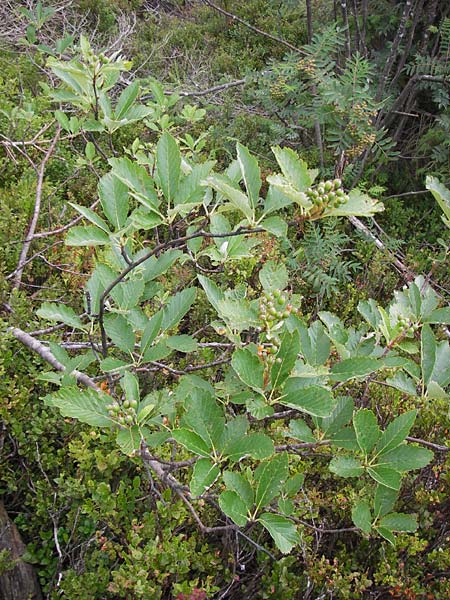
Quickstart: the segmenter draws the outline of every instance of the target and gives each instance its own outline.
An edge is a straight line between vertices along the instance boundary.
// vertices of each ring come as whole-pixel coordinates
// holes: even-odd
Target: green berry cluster
[[[273,100],[283,100],[286,96],[286,79],[282,77],[278,77],[276,81],[270,86],[270,94]]]
[[[328,206],[336,208],[348,201],[348,196],[344,191],[342,187],[342,181],[338,179],[333,180],[321,181],[314,189],[309,187],[306,191],[306,195],[313,204],[320,207]]]
[[[125,427],[129,427],[136,423],[136,409],[139,403],[135,400],[129,400],[127,399],[120,403],[116,401],[106,406],[110,417],[121,426]]]
[[[287,295],[279,290],[276,290],[272,293],[265,291],[260,299],[259,308],[259,317],[268,327],[268,329],[272,328],[275,324],[282,320],[286,319],[290,316],[292,309],[292,305],[288,303]]]
[[[316,74],[316,62],[314,58],[306,58],[306,57],[299,60],[296,65],[297,71],[309,76],[312,77]]]
[[[419,327],[420,326],[416,323],[412,323],[407,317],[400,316],[397,321],[397,325],[399,325],[404,332],[405,336],[413,336],[416,331],[418,331]]]

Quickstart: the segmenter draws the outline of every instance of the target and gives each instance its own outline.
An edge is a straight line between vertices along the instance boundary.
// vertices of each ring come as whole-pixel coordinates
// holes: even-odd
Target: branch
[[[14,327],[7,330],[19,341],[36,353],[57,370],[62,372],[66,371],[66,367],[56,359],[50,350],[39,341],[24,331],[16,327]],[[79,383],[98,391],[98,388],[93,379],[78,370],[71,371],[71,373]]]
[[[58,125],[54,138],[45,155],[40,165],[38,172],[38,176],[35,199],[35,204],[33,214],[24,243],[20,254],[14,282],[13,289],[18,289],[20,286],[24,267],[31,244],[34,238],[36,228],[40,213],[43,183],[46,165],[51,156],[52,155],[59,137],[61,130],[60,126]]]

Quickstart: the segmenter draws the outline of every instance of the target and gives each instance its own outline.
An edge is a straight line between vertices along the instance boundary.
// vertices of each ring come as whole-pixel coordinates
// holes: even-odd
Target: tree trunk
[[[7,560],[12,563],[10,569],[0,570],[0,600],[42,600],[42,596],[36,575],[32,566],[22,561],[21,557],[25,551],[25,547],[21,539],[18,531],[15,525],[9,518],[2,502],[0,499],[0,554],[6,549],[8,552]]]

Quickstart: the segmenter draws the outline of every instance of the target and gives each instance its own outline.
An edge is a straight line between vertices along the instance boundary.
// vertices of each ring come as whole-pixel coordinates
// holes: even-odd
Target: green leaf
[[[250,511],[254,503],[254,492],[248,480],[242,474],[231,471],[225,471],[223,474],[223,479],[225,484],[228,489],[236,493],[244,503],[247,511]]]
[[[283,239],[287,239],[288,229],[288,225],[285,220],[278,216],[273,216],[265,219],[260,223],[260,227],[277,237]]]
[[[264,384],[264,368],[257,356],[256,356],[248,349],[239,349],[234,352],[231,363],[234,370],[243,383],[260,393],[264,393],[262,391]]]
[[[297,331],[295,331],[291,334],[287,333],[283,335],[279,349],[276,355],[276,360],[271,369],[271,379],[272,389],[276,389],[283,384],[290,374],[296,362],[300,348],[300,339]]]
[[[437,309],[432,312],[424,319],[425,323],[440,324],[446,324],[450,323],[450,307],[448,306],[438,309]]]
[[[287,380],[282,396],[277,400],[282,404],[317,417],[325,417],[331,414],[335,406],[335,401],[331,391],[317,385],[304,387],[301,378],[291,378]]]
[[[106,393],[88,388],[82,391],[75,387],[64,387],[58,391],[45,397],[44,400],[47,405],[57,407],[63,416],[73,418],[92,426],[105,427],[112,427],[113,421],[109,415],[107,407],[111,402],[111,397]]]
[[[412,410],[399,416],[390,423],[378,442],[376,447],[376,451],[378,455],[387,453],[400,445],[408,435],[415,421],[417,413],[417,410]]]
[[[390,512],[394,506],[397,500],[398,496],[398,491],[384,486],[382,485],[378,485],[375,492],[374,501],[374,513],[376,518],[383,516]]]
[[[370,508],[367,502],[361,500],[356,502],[352,510],[352,520],[354,525],[366,533],[369,534],[371,530],[372,517],[371,513]]]
[[[260,170],[257,160],[254,156],[251,155],[247,148],[239,143],[236,144],[237,153],[237,158],[241,171],[248,197],[253,208],[257,206],[259,198],[259,192],[262,184]]]
[[[335,434],[351,421],[354,409],[354,402],[352,398],[348,396],[342,396],[337,398],[337,402],[335,407],[330,415],[322,419],[318,420],[318,426],[327,436]]]
[[[417,520],[415,516],[402,513],[392,513],[383,517],[380,521],[380,526],[387,529],[391,531],[402,532],[416,532],[418,525]]]
[[[411,378],[402,371],[398,371],[393,377],[386,379],[386,383],[391,386],[403,392],[413,396],[417,396],[417,391],[416,386],[412,378]]]
[[[207,185],[208,185],[221,194],[231,202],[233,206],[237,209],[246,217],[250,224],[254,224],[255,220],[254,210],[251,206],[248,197],[227,177],[223,175],[212,175],[205,180]]]
[[[182,254],[179,250],[168,250],[160,255],[158,258],[154,256],[150,257],[143,265],[144,269],[143,273],[143,277],[146,282],[150,282],[167,272],[170,268]],[[137,253],[136,258],[141,258],[141,254]]]
[[[390,530],[382,527],[375,527],[376,531],[393,546],[395,546],[395,537]]]
[[[290,184],[297,190],[303,192],[310,186],[312,182],[307,166],[306,162],[300,159],[294,150],[287,148],[282,148],[278,147],[272,147],[272,150],[279,165],[284,175]]]
[[[240,461],[243,457],[248,456],[258,460],[263,460],[273,455],[274,451],[274,445],[272,439],[268,436],[262,433],[250,433],[232,441],[223,448],[223,455],[231,461],[235,462]]]
[[[193,497],[199,496],[215,482],[220,473],[219,467],[206,458],[200,458],[195,464],[190,484],[190,491]]]
[[[444,214],[442,217],[442,219],[447,226],[450,227],[450,192],[436,177],[430,176],[426,176],[426,188],[431,192],[438,203]]]
[[[151,317],[146,326],[143,332],[140,345],[140,352],[144,355],[155,339],[160,331],[163,317],[163,312],[160,310]]]
[[[196,297],[196,288],[188,288],[172,296],[169,302],[163,310],[162,329],[166,330],[171,328],[178,324],[188,311],[194,302]]]
[[[194,388],[186,399],[185,404],[186,411],[181,420],[181,427],[189,429],[199,435],[210,448],[215,449],[219,448],[222,440],[225,424],[225,419],[223,413],[223,409],[210,394],[209,392],[203,389]]]
[[[224,514],[230,518],[235,524],[242,527],[246,525],[248,517],[247,516],[247,508],[244,502],[236,492],[230,490],[226,490],[219,495],[219,505]]]
[[[259,465],[254,474],[254,479],[257,485],[255,496],[255,502],[258,512],[263,506],[267,506],[273,498],[277,495],[288,475],[288,457],[286,453],[282,453],[277,455],[273,458]]]
[[[273,539],[276,545],[281,552],[285,554],[289,553],[295,545],[300,542],[300,537],[294,524],[290,520],[285,517],[271,513],[264,513],[259,516],[258,520],[267,530]]]
[[[170,347],[180,352],[186,353],[195,351],[198,347],[198,343],[193,337],[189,335],[184,334],[182,335],[171,336],[166,340],[166,344]]]
[[[376,213],[384,211],[384,205],[377,200],[370,197],[358,189],[354,189],[349,192],[348,197],[349,197],[348,201],[336,208],[327,208],[324,212],[323,216],[327,217],[330,216],[362,216],[366,217],[371,216]]]
[[[129,401],[135,401],[139,402],[140,398],[139,382],[136,376],[132,372],[127,371],[121,379],[121,386],[125,394],[125,398]]]
[[[271,293],[277,290],[284,290],[288,284],[289,280],[289,276],[286,268],[284,264],[270,260],[265,263],[258,275],[261,285],[265,291]]]
[[[402,444],[395,449],[387,453],[383,453],[379,460],[392,468],[400,472],[405,472],[417,469],[421,469],[429,464],[433,458],[433,452],[427,449],[415,446],[404,444]]]
[[[130,352],[134,351],[135,337],[131,324],[121,315],[115,314],[107,314],[104,319],[104,324],[105,330],[108,336],[117,347],[124,352]]]
[[[305,479],[305,475],[302,473],[296,473],[296,474],[288,478],[284,486],[284,493],[291,497],[298,495],[299,489],[303,486]]]
[[[401,474],[397,471],[389,467],[382,465],[378,465],[376,466],[367,468],[367,472],[375,481],[384,486],[390,488],[394,490],[399,490],[401,483]]]
[[[221,289],[211,280],[206,277],[201,275],[197,275],[197,278],[202,286],[211,305],[212,305],[218,314],[219,310],[219,302],[224,300],[224,295]]]
[[[381,435],[376,416],[370,409],[359,409],[354,415],[353,420],[353,424],[355,431],[358,444],[361,450],[365,455],[369,454],[377,442]]]
[[[98,192],[103,211],[108,220],[113,226],[115,230],[119,230],[124,226],[127,218],[129,209],[128,196],[128,187],[111,172],[103,176],[100,180],[98,186]]]
[[[176,441],[182,445],[189,451],[200,456],[208,458],[210,457],[211,450],[205,442],[199,435],[194,432],[184,428],[172,431],[172,436]]]
[[[115,116],[118,121],[127,115],[126,114],[136,100],[138,96],[139,92],[139,85],[138,81],[134,81],[133,83],[128,85],[122,92],[119,97],[115,110]]]
[[[61,303],[54,303],[44,302],[38,310],[37,315],[42,318],[51,321],[61,322],[76,329],[84,330],[86,329],[80,319],[71,307]]]
[[[321,366],[326,362],[329,356],[331,347],[329,338],[325,331],[324,327],[320,321],[315,321],[308,329],[298,318],[296,321],[298,330],[300,335],[301,351],[305,360],[309,365],[316,366]]]
[[[331,369],[330,378],[332,381],[343,382],[353,379],[365,377],[380,368],[383,365],[378,360],[367,357],[356,357],[354,358],[350,358],[334,364]]]
[[[116,442],[120,448],[123,453],[129,456],[133,455],[137,451],[139,450],[141,442],[141,433],[139,428],[136,424],[134,427],[119,430],[116,437]]]
[[[176,195],[179,182],[181,165],[181,155],[176,141],[171,135],[165,132],[161,137],[157,145],[156,152],[156,164],[160,183],[165,197],[170,203]]]
[[[302,442],[308,442],[313,443],[317,441],[312,432],[309,426],[301,419],[291,420],[289,424],[289,430],[287,436],[298,440]]]
[[[106,223],[94,212],[88,208],[71,202],[67,203],[71,206],[85,218],[105,232],[105,233],[109,235],[110,231]]]
[[[425,387],[429,382],[433,373],[436,357],[436,341],[433,332],[428,324],[424,324],[421,333],[421,358],[422,376]]]
[[[340,456],[332,459],[329,465],[329,470],[337,475],[341,477],[359,477],[363,472],[363,468],[360,462],[354,458],[350,457]]]
[[[332,446],[335,447],[345,449],[356,452],[360,451],[359,450],[359,446],[356,439],[356,435],[353,427],[344,427],[331,436]]]
[[[65,239],[65,244],[69,246],[87,246],[104,245],[110,242],[109,236],[102,230],[95,226],[75,226],[71,227]]]

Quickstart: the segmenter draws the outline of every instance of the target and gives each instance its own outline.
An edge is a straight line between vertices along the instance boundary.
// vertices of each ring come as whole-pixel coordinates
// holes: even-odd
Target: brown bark
[[[0,572],[0,600],[42,600],[42,596],[36,575],[32,566],[24,562],[21,558],[25,550],[25,546],[15,525],[9,518],[5,509],[2,501],[0,501],[0,552],[7,549],[9,553],[8,559],[11,559],[12,568]]]

